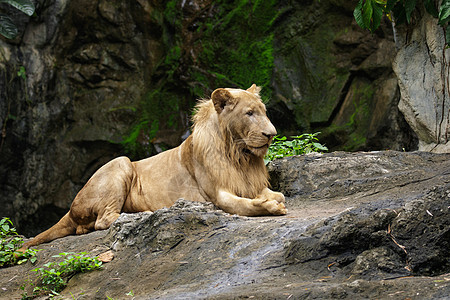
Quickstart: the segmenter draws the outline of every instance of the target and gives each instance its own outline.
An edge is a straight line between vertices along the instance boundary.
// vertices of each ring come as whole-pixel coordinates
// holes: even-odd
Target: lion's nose
[[[276,129],[270,121],[268,121],[268,123],[265,127],[262,132],[262,136],[263,135],[269,139],[270,139],[276,135],[277,133]]]

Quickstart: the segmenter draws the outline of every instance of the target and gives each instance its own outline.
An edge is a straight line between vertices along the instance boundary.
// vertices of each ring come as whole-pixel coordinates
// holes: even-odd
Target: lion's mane
[[[196,107],[196,113],[193,118],[194,123],[192,136],[193,150],[194,157],[206,167],[209,176],[216,186],[219,186],[240,197],[255,198],[264,188],[268,186],[268,173],[262,158],[248,153],[245,148],[245,143],[241,140],[234,138],[229,127],[230,123],[220,122],[214,107],[212,100],[201,100]],[[240,122],[239,118],[235,117],[231,122]]]

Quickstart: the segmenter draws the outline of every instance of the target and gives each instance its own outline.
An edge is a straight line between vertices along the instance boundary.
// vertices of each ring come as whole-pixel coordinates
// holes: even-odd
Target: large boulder
[[[446,45],[445,32],[443,27],[437,24],[437,20],[427,13],[423,13],[423,15],[412,28],[406,28],[400,27],[398,31],[398,45],[399,49],[394,61],[393,67],[399,82],[401,97],[399,108],[407,121],[419,138],[419,151],[450,152],[450,86],[449,82],[450,50]]]
[[[450,154],[387,152],[339,153],[293,157],[274,161],[269,167],[272,177],[272,184],[287,195],[288,215],[279,217],[242,217],[225,213],[211,204],[179,200],[174,206],[151,213],[124,214],[107,230],[80,236],[71,236],[39,246],[37,267],[55,258],[51,256],[60,252],[87,251],[95,255],[109,251],[113,252],[114,258],[99,271],[75,275],[62,293],[62,297],[82,299],[126,298],[133,293],[135,299],[225,299],[236,298],[277,299],[281,298],[308,299],[324,298],[433,299],[444,299],[450,292],[448,273],[450,269],[449,249],[450,219],[449,205],[450,201]],[[28,264],[0,270],[0,299],[16,298],[22,291],[18,288],[27,280],[34,281],[33,265]]]

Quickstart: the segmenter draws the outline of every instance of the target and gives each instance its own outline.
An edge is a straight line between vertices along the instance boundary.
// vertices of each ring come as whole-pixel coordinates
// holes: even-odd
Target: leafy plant
[[[450,0],[442,0],[439,10],[435,5],[435,0],[425,0],[421,1],[413,0],[360,0],[354,11],[354,16],[357,23],[361,28],[370,30],[372,33],[379,27],[383,14],[386,14],[390,20],[394,20],[397,25],[404,23],[410,23],[412,14],[418,3],[422,2],[427,12],[438,19],[438,24],[445,28],[446,36],[446,43],[450,46]]]
[[[33,296],[36,296],[48,293],[51,296],[55,296],[66,287],[68,280],[76,274],[100,269],[103,263],[96,257],[89,257],[86,252],[77,253],[69,252],[67,253],[61,253],[52,257],[64,257],[64,260],[60,262],[50,262],[44,265],[43,267],[32,270],[38,274],[39,278],[39,284],[36,284],[33,290]],[[25,286],[21,286],[23,291],[22,299],[29,299],[30,297],[25,290]]]
[[[17,71],[17,76],[23,79],[24,80],[26,80],[26,71],[24,66],[20,66],[18,73]]]
[[[23,253],[15,251],[23,245],[23,239],[17,234],[16,230],[13,225],[12,221],[8,218],[4,217],[0,222],[0,267],[11,266],[17,264],[21,264],[29,260],[33,263],[37,260],[36,253],[40,250],[32,249],[28,249]]]
[[[272,143],[269,148],[264,160],[266,164],[270,161],[287,156],[291,156],[311,153],[314,152],[321,152],[328,151],[328,148],[318,142],[317,135],[321,133],[319,132],[312,134],[304,134],[297,136],[292,136],[290,141],[285,137],[275,136]]]
[[[381,20],[386,4],[386,0],[360,0],[356,7],[354,11],[354,16],[356,21],[361,28],[367,29],[373,32],[379,27]]]
[[[18,30],[16,26],[8,15],[0,13],[0,34],[9,39],[14,39],[18,34]],[[29,16],[34,15],[35,7],[31,0],[0,0],[0,3],[7,3],[12,6]]]

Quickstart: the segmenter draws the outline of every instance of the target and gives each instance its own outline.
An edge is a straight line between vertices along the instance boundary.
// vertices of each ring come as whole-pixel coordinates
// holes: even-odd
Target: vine
[[[28,249],[24,252],[15,252],[23,245],[23,238],[17,234],[17,232],[11,220],[7,217],[3,217],[0,221],[0,268],[5,267],[12,266],[17,264],[21,264],[26,262],[29,260],[32,264],[37,260],[36,255],[38,250],[32,249]]]
[[[85,252],[77,253],[71,252],[61,253],[52,257],[63,258],[63,260],[59,262],[50,262],[43,265],[42,267],[31,270],[38,274],[38,282],[36,283],[29,282],[22,285],[21,289],[23,290],[22,299],[33,299],[40,296],[48,296],[49,299],[53,299],[53,297],[58,296],[61,291],[67,286],[68,282],[74,275],[100,269],[102,268],[102,262],[96,257],[91,257]],[[28,294],[28,283],[32,288],[31,295]]]

